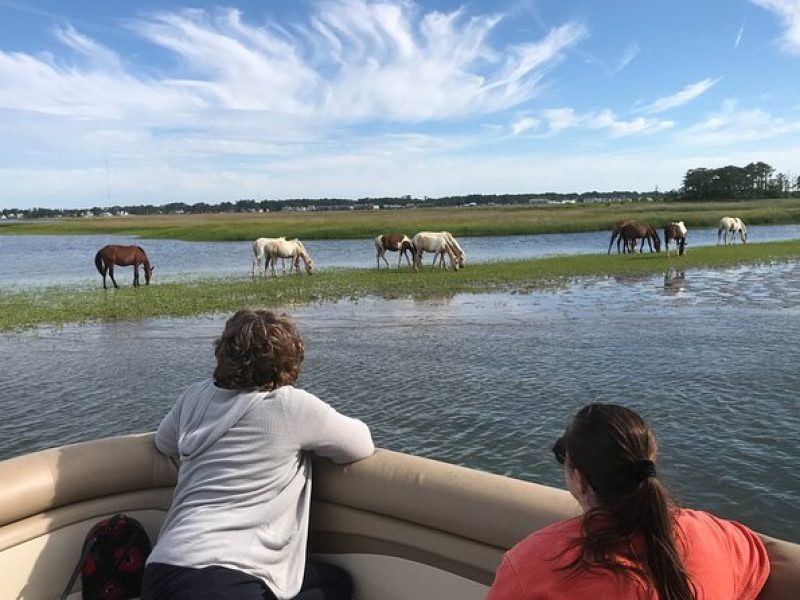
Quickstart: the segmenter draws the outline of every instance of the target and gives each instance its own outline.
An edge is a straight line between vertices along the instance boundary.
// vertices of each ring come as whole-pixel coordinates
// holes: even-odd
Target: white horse
[[[731,244],[733,244],[735,240],[735,235],[738,231],[741,240],[744,245],[747,241],[747,228],[740,218],[736,217],[724,217],[719,221],[718,230],[718,246],[724,233],[724,245],[728,245],[728,233],[731,232]]]
[[[298,239],[288,240],[284,237],[279,238],[259,238],[253,242],[253,250],[254,254],[252,275],[255,276],[257,269],[260,274],[260,259],[264,257],[264,267],[263,274],[266,278],[267,268],[271,266],[272,275],[276,275],[275,264],[277,258],[291,258],[289,272],[291,273],[293,269],[299,273],[299,260],[303,259],[307,274],[312,275],[313,262],[310,256],[302,244]],[[283,272],[285,274],[285,262]]]
[[[414,257],[414,267],[417,271],[422,264],[422,257],[424,252],[429,252],[434,253],[434,257],[433,266],[436,266],[437,258],[440,259],[440,267],[444,269],[444,255],[447,254],[450,259],[450,264],[454,270],[458,270],[463,264],[464,253],[453,237],[448,232],[418,232],[412,240],[416,250]]]
[[[465,253],[460,245],[457,241],[455,237],[447,231],[443,231],[442,233],[447,239],[453,248],[456,258],[458,262],[459,268],[464,268],[465,264]],[[440,255],[441,263],[443,263],[444,259],[443,255]]]

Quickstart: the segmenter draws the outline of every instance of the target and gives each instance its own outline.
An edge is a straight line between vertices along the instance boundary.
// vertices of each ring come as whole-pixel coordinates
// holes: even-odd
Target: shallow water
[[[100,277],[94,267],[94,255],[99,248],[110,243],[143,245],[155,268],[154,281],[166,281],[189,277],[247,275],[251,272],[253,255],[250,242],[185,242],[174,240],[140,240],[126,236],[98,235],[94,236],[0,236],[0,287],[50,285],[64,282],[100,285]],[[590,232],[574,234],[550,234],[519,236],[460,238],[468,262],[532,258],[564,254],[604,253],[608,250],[609,232]],[[315,268],[357,267],[372,268],[376,266],[375,248],[371,239],[363,240],[310,240],[304,243],[314,260]],[[754,226],[749,229],[749,242],[800,239],[800,225]],[[716,229],[690,230],[688,252],[695,246],[716,244]],[[120,285],[130,285],[132,281],[132,268],[120,266],[114,275]],[[393,268],[397,266],[397,253],[387,253],[387,259]]]
[[[409,300],[344,302],[291,309],[307,342],[307,360],[299,384],[345,412],[365,419],[380,446],[559,486],[562,475],[549,450],[572,412],[590,401],[619,402],[639,410],[653,425],[661,443],[661,474],[683,503],[743,521],[764,533],[800,542],[800,478],[796,465],[800,443],[800,370],[800,264],[787,263],[764,267],[748,267],[626,278],[585,279],[551,292],[454,296],[448,300],[417,302]],[[0,337],[0,399],[5,410],[0,429],[0,459],[63,443],[155,428],[183,387],[210,374],[213,365],[212,342],[223,326],[224,316],[98,324]]]

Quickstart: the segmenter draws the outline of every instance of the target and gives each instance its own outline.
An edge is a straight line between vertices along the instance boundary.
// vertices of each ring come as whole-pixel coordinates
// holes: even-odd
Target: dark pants
[[[145,568],[141,600],[275,600],[275,596],[260,579],[237,570],[216,566],[201,568],[192,568],[156,563],[151,563]],[[352,582],[348,573],[339,567],[319,561],[307,561],[302,587],[295,600],[350,600],[352,596]]]

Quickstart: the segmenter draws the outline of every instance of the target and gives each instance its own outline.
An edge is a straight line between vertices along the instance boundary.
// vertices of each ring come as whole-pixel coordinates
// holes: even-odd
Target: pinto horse
[[[402,258],[405,257],[409,266],[412,264],[407,252],[413,257],[417,251],[412,240],[403,234],[383,234],[376,237],[374,241],[377,253],[376,259],[377,263],[377,268],[380,269],[380,262],[381,258],[389,269],[389,262],[384,258],[387,251],[399,252],[398,263],[398,270],[400,267]]]
[[[103,278],[103,286],[106,290],[106,273],[111,278],[114,288],[119,288],[114,278],[114,266],[133,266],[134,270],[133,287],[139,287],[139,265],[143,265],[146,285],[149,285],[153,269],[145,252],[140,246],[112,245],[106,245],[95,254],[95,266]]]
[[[669,258],[669,245],[671,240],[674,240],[678,249],[678,255],[681,256],[684,254],[685,250],[686,239],[688,231],[683,221],[671,222],[664,227],[664,237],[666,253],[667,258]]]
[[[617,245],[617,253],[620,254],[620,248],[622,240],[622,231],[623,227],[629,223],[635,223],[635,221],[624,220],[620,220],[615,222],[612,229],[612,233],[609,244],[607,254],[611,255],[610,254],[612,246],[616,239]]]
[[[654,247],[656,252],[660,252],[661,240],[653,225],[630,222],[623,226],[621,231],[624,245],[624,252],[635,252],[635,245],[637,240],[641,239],[640,253],[642,250],[646,240],[652,253]]]
[[[728,245],[728,233],[731,232],[731,244],[733,244],[735,240],[735,235],[738,231],[741,240],[744,245],[747,241],[747,228],[740,218],[736,217],[724,217],[719,221],[718,230],[718,240],[717,245],[719,245],[720,239],[724,232],[724,245]]]

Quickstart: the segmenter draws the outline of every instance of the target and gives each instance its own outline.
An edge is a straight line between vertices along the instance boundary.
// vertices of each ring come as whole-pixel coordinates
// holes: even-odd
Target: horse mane
[[[303,253],[308,254],[308,253],[301,241],[297,238],[290,240],[294,243],[301,249]]]

